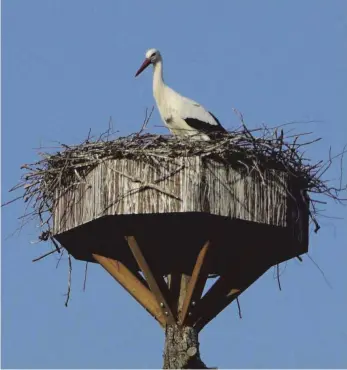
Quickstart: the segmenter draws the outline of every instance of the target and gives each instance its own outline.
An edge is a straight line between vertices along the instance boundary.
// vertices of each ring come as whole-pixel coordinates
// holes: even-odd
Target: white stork
[[[163,79],[163,62],[162,57],[159,51],[155,49],[149,49],[146,53],[144,62],[136,73],[135,77],[138,75],[151,64],[153,65],[153,94],[161,117],[165,124],[174,135],[183,136],[191,136],[198,140],[210,140],[210,136],[215,136],[226,131],[215,116],[198,103],[194,101],[182,96],[166,85]]]

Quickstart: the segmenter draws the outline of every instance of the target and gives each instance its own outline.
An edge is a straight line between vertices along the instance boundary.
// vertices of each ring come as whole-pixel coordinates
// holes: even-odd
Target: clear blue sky
[[[134,75],[149,47],[159,48],[163,54],[165,81],[183,94],[200,102],[213,112],[227,128],[238,125],[232,106],[242,111],[248,124],[253,127],[263,122],[272,125],[293,121],[317,120],[317,123],[296,125],[296,131],[314,131],[315,136],[325,138],[308,151],[314,160],[325,159],[330,144],[338,152],[347,140],[347,87],[346,58],[347,1],[298,1],[205,1],[77,0],[4,0],[2,12],[2,108],[2,201],[10,200],[7,190],[20,179],[20,165],[37,160],[37,147],[59,141],[69,144],[82,142],[90,128],[96,134],[106,129],[110,115],[121,135],[138,131],[144,117],[144,109],[153,105],[150,69],[135,80]],[[34,264],[30,260],[50,249],[48,244],[29,244],[37,235],[36,222],[30,225],[18,236],[5,239],[18,225],[17,217],[24,212],[23,202],[18,203],[2,210],[2,367],[9,368],[161,368],[164,333],[150,316],[98,265],[90,265],[86,292],[82,292],[84,264],[73,260],[72,296],[68,309],[64,305],[68,271],[65,259],[56,270],[56,255]],[[311,236],[309,253],[324,271],[331,285],[332,290],[307,256],[302,264],[294,259],[283,268],[281,293],[271,270],[241,296],[243,319],[238,318],[236,305],[230,306],[200,333],[202,358],[209,366],[246,368],[347,367],[346,220],[322,218],[320,234]],[[329,202],[326,215],[342,218],[347,209]],[[161,124],[156,110],[150,127],[153,132],[167,132],[153,126]],[[335,179],[339,176],[336,165],[327,177]]]

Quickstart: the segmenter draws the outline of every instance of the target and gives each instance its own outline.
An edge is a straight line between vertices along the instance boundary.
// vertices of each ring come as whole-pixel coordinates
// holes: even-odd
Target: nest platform
[[[66,177],[54,191],[56,201],[53,206],[53,224],[52,235],[76,259],[100,264],[149,312],[164,326],[175,323],[192,326],[200,330],[239,295],[272,266],[308,252],[309,201],[306,192],[307,181],[303,176],[287,169],[277,160],[251,155],[245,150],[233,151],[221,151],[221,143],[200,144],[200,152],[194,151],[180,142],[178,150],[163,154],[162,145],[149,144],[145,141],[136,148],[136,153],[118,150],[111,155],[85,165],[76,166],[70,174],[76,182],[72,185],[71,178]],[[202,295],[206,280],[217,274],[218,279],[206,294]]]

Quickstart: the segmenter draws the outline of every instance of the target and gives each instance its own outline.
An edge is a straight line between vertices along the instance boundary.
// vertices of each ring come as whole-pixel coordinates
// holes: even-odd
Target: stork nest
[[[21,182],[13,187],[10,191],[22,189],[24,194],[2,205],[6,205],[22,198],[27,205],[25,213],[21,218],[23,222],[38,218],[40,222],[41,233],[39,237],[39,242],[51,239],[58,249],[51,232],[52,210],[59,200],[57,196],[59,188],[61,196],[65,193],[60,190],[70,190],[84,181],[86,175],[98,165],[107,160],[126,158],[144,161],[165,160],[181,156],[194,156],[209,157],[216,160],[225,161],[232,165],[242,166],[249,171],[257,170],[260,174],[264,168],[275,168],[285,171],[291,175],[297,177],[310,202],[310,217],[315,226],[316,233],[320,227],[317,221],[317,203],[325,203],[321,200],[315,200],[312,194],[321,194],[340,202],[344,200],[340,196],[340,192],[346,189],[341,183],[339,187],[330,186],[328,181],[322,178],[336,157],[342,158],[345,150],[333,158],[330,153],[327,161],[320,161],[313,163],[304,156],[304,148],[320,140],[319,138],[305,142],[301,141],[308,133],[293,135],[285,134],[283,129],[284,125],[271,128],[265,127],[249,130],[241,118],[242,126],[216,139],[209,141],[197,141],[165,135],[143,134],[143,129],[138,133],[123,137],[115,138],[115,134],[108,130],[97,138],[87,137],[81,144],[75,145],[59,144],[59,151],[54,153],[50,152],[39,152],[40,160],[32,164],[25,164],[20,168],[25,171],[21,178]]]

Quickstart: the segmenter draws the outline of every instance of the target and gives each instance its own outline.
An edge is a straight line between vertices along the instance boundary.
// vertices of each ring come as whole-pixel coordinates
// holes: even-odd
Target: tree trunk
[[[164,355],[164,362],[163,369],[207,369],[206,365],[201,361],[199,349],[198,334],[196,330],[192,327],[180,327],[176,325],[171,325],[166,328],[166,332]]]

